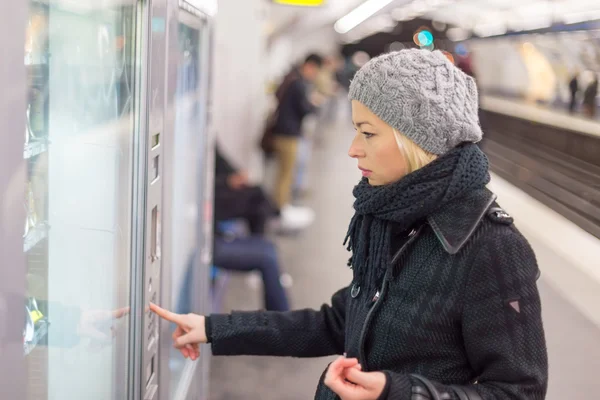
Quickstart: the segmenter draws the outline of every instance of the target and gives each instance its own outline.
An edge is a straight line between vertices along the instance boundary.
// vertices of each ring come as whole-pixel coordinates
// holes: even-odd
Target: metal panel
[[[203,159],[202,168],[202,181],[200,197],[202,205],[201,209],[203,213],[200,222],[200,272],[196,282],[200,288],[195,294],[194,302],[198,307],[199,312],[205,315],[210,314],[212,308],[210,295],[211,291],[210,270],[212,262],[213,236],[214,159],[214,151],[216,135],[211,122],[211,94],[213,43],[213,19],[207,17],[203,35],[201,72],[203,70],[202,91],[202,132],[203,142],[202,155]],[[192,391],[193,395],[187,398],[204,400],[208,398],[209,390],[210,351],[205,351],[201,354],[200,365],[194,378]]]
[[[145,305],[145,273],[144,268],[147,249],[145,237],[146,227],[146,218],[139,216],[144,216],[146,212],[148,169],[148,154],[147,145],[148,120],[147,95],[148,91],[149,25],[149,8],[145,1],[139,0],[136,33],[136,50],[137,57],[135,95],[135,112],[139,117],[136,122],[136,132],[134,148],[134,157],[133,214],[132,226],[133,230],[131,306],[130,327],[130,343],[129,392],[128,396],[129,400],[137,400],[142,399],[142,383],[143,377],[142,364],[144,357],[143,349],[146,344],[144,340],[140,340],[144,332],[144,326],[146,310]]]
[[[148,158],[147,163],[147,198],[146,221],[146,243],[144,267],[144,307],[150,302],[158,303],[160,296],[162,261],[162,245],[163,209],[162,192],[164,168],[164,125],[165,67],[166,38],[164,21],[166,16],[166,2],[162,0],[156,0],[151,3],[150,16],[149,46],[150,50],[148,67],[149,71],[148,93],[148,130],[146,134]],[[159,377],[160,371],[159,344],[159,321],[157,316],[151,312],[145,312],[141,342],[143,343],[141,392],[143,400],[156,400],[159,396]]]
[[[0,134],[2,145],[0,149],[0,250],[2,257],[0,264],[0,386],[3,399],[24,399],[26,386],[23,340],[23,328],[25,324],[25,310],[23,306],[25,293],[25,258],[21,234],[26,216],[23,205],[25,197],[25,163],[23,158],[24,144],[26,97],[26,84],[24,63],[25,33],[27,10],[27,3],[3,1],[0,5],[0,42],[2,50],[0,61],[0,86],[2,90],[0,97],[0,120],[3,128]]]
[[[187,3],[180,1],[181,10],[179,14],[180,21],[197,29],[201,34],[200,51],[200,63],[199,70],[201,79],[199,89],[199,104],[200,122],[198,126],[198,133],[200,137],[200,143],[197,161],[199,170],[198,197],[200,216],[198,220],[198,245],[196,262],[194,266],[193,282],[192,301],[194,312],[201,314],[208,314],[210,307],[210,265],[212,258],[212,201],[213,151],[207,151],[211,142],[207,124],[209,101],[208,91],[210,76],[210,39],[208,25],[211,17],[202,10],[191,7]],[[208,395],[208,373],[210,354],[206,346],[202,351],[200,360],[187,369],[181,383],[182,388],[175,400],[205,400]]]
[[[208,309],[209,274],[206,259],[210,257],[210,249],[207,254],[204,244],[212,231],[212,219],[210,213],[207,217],[204,211],[211,211],[205,207],[206,186],[206,153],[207,143],[206,119],[208,103],[208,79],[209,55],[207,51],[209,40],[206,30],[207,15],[176,0],[169,0],[167,15],[167,62],[165,112],[165,147],[164,152],[165,178],[163,191],[164,225],[163,235],[164,241],[164,260],[170,260],[178,256],[173,252],[175,246],[172,242],[174,235],[172,222],[175,217],[173,211],[176,200],[173,195],[175,189],[176,139],[178,89],[178,72],[181,66],[183,56],[180,52],[180,22],[199,31],[202,39],[200,61],[201,80],[197,94],[200,105],[200,117],[195,135],[199,135],[200,143],[193,165],[189,165],[190,169],[199,168],[198,180],[185,183],[191,187],[197,187],[197,198],[200,215],[198,219],[196,247],[198,257],[193,258],[192,308],[194,312],[203,312]],[[160,398],[164,400],[171,398],[180,399],[192,398],[196,400],[205,398],[199,394],[205,392],[198,389],[206,387],[204,380],[207,375],[208,353],[204,354],[200,362],[193,363],[188,361],[179,375],[174,376],[173,371],[169,371],[168,365],[172,349],[171,328],[170,324],[163,322],[161,326],[160,358],[161,362],[160,391]],[[161,305],[174,310],[178,306],[172,303],[172,299],[177,298],[171,291],[180,289],[173,287],[177,271],[166,261],[161,276]],[[177,387],[168,387],[167,382]],[[209,234],[204,234],[208,228]],[[212,197],[212,190],[208,192]]]
[[[171,178],[171,169],[174,164],[174,157],[173,153],[175,124],[173,107],[175,102],[177,82],[178,42],[178,0],[168,0],[166,5],[165,26],[166,35],[165,46],[166,55],[162,63],[165,67],[165,93],[163,105],[164,109],[164,117],[163,162],[165,167],[164,172],[165,177],[163,183],[163,231],[163,259],[172,261],[172,224],[169,222],[173,220],[172,209],[173,182]],[[171,330],[171,324],[161,320],[159,331],[159,358],[160,362],[159,371],[159,399],[166,400],[170,398],[171,373],[169,367],[170,354],[172,349]],[[172,265],[166,262],[161,272],[161,307],[172,308],[171,300]]]

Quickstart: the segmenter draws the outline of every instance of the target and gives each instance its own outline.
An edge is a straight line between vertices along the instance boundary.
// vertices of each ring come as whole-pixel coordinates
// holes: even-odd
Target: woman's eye
[[[362,132],[362,133],[366,138],[370,138],[374,136],[374,134],[366,132]]]

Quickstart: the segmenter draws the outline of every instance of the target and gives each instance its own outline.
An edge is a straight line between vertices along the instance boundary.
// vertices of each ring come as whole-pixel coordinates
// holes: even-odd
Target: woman
[[[312,357],[342,354],[323,374],[315,399],[371,400],[382,399],[497,399],[532,400],[545,398],[547,383],[547,356],[536,280],[539,273],[531,247],[512,224],[512,219],[495,204],[495,196],[485,188],[489,180],[487,159],[475,144],[483,136],[477,120],[477,91],[473,79],[462,73],[438,51],[406,50],[375,57],[358,72],[349,88],[354,124],[357,132],[348,155],[356,159],[364,177],[354,190],[356,214],[351,221],[347,238],[352,255],[353,283],[333,295],[331,306],[323,305],[319,311],[305,310],[282,313],[251,312],[209,316],[175,315],[153,306],[158,314],[179,324],[174,343],[186,357],[198,358],[198,343],[211,343],[214,355],[268,355]]]

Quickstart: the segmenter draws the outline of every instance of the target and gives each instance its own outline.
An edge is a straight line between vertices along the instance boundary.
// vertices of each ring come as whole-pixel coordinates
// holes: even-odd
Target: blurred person
[[[285,311],[289,309],[289,301],[280,279],[281,273],[276,247],[264,237],[268,220],[280,213],[276,207],[259,186],[250,186],[247,173],[236,170],[216,146],[214,206],[214,229],[215,233],[214,244],[213,261],[216,266],[225,270],[244,271],[257,271],[261,273],[264,286],[264,304],[266,309],[272,311]],[[222,232],[219,228],[220,223],[232,219],[242,219],[247,222],[250,232],[249,236],[236,237],[227,232]],[[306,222],[299,220],[289,220],[282,220],[282,225],[290,229],[301,229],[306,227]]]
[[[290,214],[295,218],[299,218],[312,222],[314,218],[314,213],[311,209],[292,206],[291,201],[299,146],[302,135],[302,123],[307,115],[315,112],[322,99],[317,93],[310,96],[308,86],[316,80],[323,62],[322,57],[316,54],[310,54],[299,68],[294,68],[285,78],[276,94],[279,104],[279,109],[273,132],[275,152],[278,164],[278,170],[275,188],[275,200],[283,216]]]
[[[225,158],[218,145],[215,148],[215,162],[214,215],[216,221],[221,221],[240,218],[247,222],[251,233],[261,235],[265,233],[267,223],[270,219],[279,215],[279,211],[275,204],[265,194],[261,187],[250,185],[247,172],[234,168],[230,162]]]
[[[593,79],[588,86],[584,92],[583,97],[583,101],[584,113],[587,117],[591,118],[595,118],[597,105],[596,100],[598,93],[598,78],[596,74],[595,74]]]
[[[321,105],[318,110],[318,122],[316,135],[321,135],[325,133],[320,130],[325,128],[327,124],[330,124],[335,116],[335,97],[338,91],[338,84],[336,79],[337,63],[336,59],[331,56],[324,58],[323,65],[315,81],[315,88],[320,95],[324,97]]]
[[[357,161],[364,179],[354,188],[355,210],[347,235],[353,281],[333,295],[331,305],[324,305],[318,310],[299,310],[286,313],[243,312],[224,315],[177,315],[151,304],[152,311],[179,325],[173,339],[185,358],[198,359],[200,343],[211,343],[214,355],[257,355],[315,357],[344,354],[325,369],[314,399],[375,400],[448,399],[540,400],[545,398],[548,375],[547,355],[537,283],[539,272],[533,250],[513,224],[513,219],[496,204],[496,196],[486,188],[490,178],[487,159],[476,144],[483,137],[477,118],[477,90],[474,80],[455,67],[441,52],[413,49],[381,55],[364,65],[352,81],[349,94],[356,133],[348,154]]]
[[[321,68],[312,86],[309,90],[316,92],[319,105],[316,109],[314,119],[311,118],[309,127],[305,122],[303,129],[304,131],[298,145],[298,153],[296,165],[295,177],[292,192],[292,198],[303,197],[309,192],[308,173],[307,169],[310,163],[313,147],[322,145],[324,137],[327,133],[327,126],[331,123],[335,113],[335,103],[334,99],[337,89],[337,83],[335,79],[335,59],[332,57],[325,57]]]
[[[577,94],[579,90],[579,83],[578,79],[580,75],[576,72],[573,76],[569,83],[569,88],[571,97],[570,101],[569,108],[570,113],[574,113],[576,108],[577,102]]]

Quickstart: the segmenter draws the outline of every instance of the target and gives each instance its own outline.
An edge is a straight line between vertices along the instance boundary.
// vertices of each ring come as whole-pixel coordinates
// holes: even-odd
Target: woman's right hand
[[[207,339],[205,327],[205,317],[200,315],[190,313],[186,315],[177,314],[164,309],[150,302],[150,310],[162,318],[178,325],[173,335],[174,347],[180,350],[180,351],[185,358],[190,358],[194,361],[200,357],[199,344],[207,343]]]

